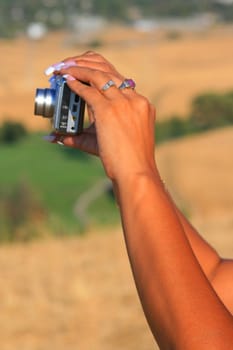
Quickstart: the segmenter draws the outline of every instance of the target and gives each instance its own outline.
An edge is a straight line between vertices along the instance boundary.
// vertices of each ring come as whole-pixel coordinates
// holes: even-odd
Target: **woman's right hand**
[[[62,143],[66,146],[79,149],[90,154],[94,155],[99,156],[99,152],[96,134],[93,112],[91,107],[87,104],[87,110],[90,123],[88,127],[83,130],[83,133],[76,136],[61,135],[57,134],[53,134],[54,138],[52,143]],[[66,64],[71,62],[71,66],[76,65],[80,67],[84,67],[89,68],[94,70],[98,70],[102,72],[109,73],[114,81],[119,85],[124,79],[123,75],[120,74],[112,64],[101,55],[93,51],[88,51],[83,54],[72,57],[67,58],[62,61]],[[56,66],[60,64],[58,63]]]
[[[83,98],[87,102],[91,124],[82,134],[74,136],[63,136],[62,139],[64,145],[81,149],[92,154],[100,155],[107,174],[111,179],[116,180],[125,175],[129,175],[147,172],[155,169],[154,152],[154,132],[155,110],[146,98],[136,93],[133,89],[129,88],[121,90],[117,88],[124,80],[123,76],[118,73],[113,66],[100,55],[93,53],[88,53],[75,58],[76,66],[61,69],[59,74],[67,76],[67,82],[71,90]],[[113,80],[116,85],[111,87],[105,91],[101,90],[109,80]],[[83,82],[89,84],[89,86],[82,83]],[[57,140],[61,137],[57,135]]]

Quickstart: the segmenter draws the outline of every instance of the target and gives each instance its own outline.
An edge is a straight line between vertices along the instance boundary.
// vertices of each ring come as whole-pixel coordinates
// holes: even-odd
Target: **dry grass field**
[[[204,91],[213,90],[222,91],[233,87],[233,27],[226,28],[216,28],[211,31],[181,34],[177,40],[172,40],[164,33],[136,33],[132,31],[115,28],[99,35],[104,47],[97,49],[115,64],[126,76],[135,78],[139,91],[149,97],[156,105],[159,118],[168,117],[177,113],[183,115],[188,111],[193,96]],[[71,38],[66,34],[49,35],[44,41],[37,42],[21,39],[14,41],[0,41],[1,55],[0,96],[0,118],[10,118],[22,121],[31,129],[38,129],[47,128],[48,124],[39,117],[33,117],[34,95],[36,87],[48,87],[47,79],[43,74],[44,69],[52,63],[56,62],[66,57],[81,53],[87,50],[87,47],[69,45],[65,43]]]
[[[21,350],[116,350],[120,349],[135,350],[151,350],[156,348],[140,307],[133,282],[125,250],[121,228],[106,232],[92,232],[84,238],[75,238],[64,240],[46,240],[39,242],[0,247],[0,297],[1,303],[0,326],[0,350]],[[137,35],[118,29],[102,35],[102,39],[106,44],[100,51],[112,60],[126,76],[135,78],[139,90],[156,102],[159,118],[165,118],[174,113],[185,115],[192,99],[196,94],[211,89],[222,91],[233,87],[233,28],[215,28],[205,33],[185,34],[176,40],[169,40],[165,34],[154,35],[144,34]],[[211,242],[223,256],[233,256],[233,186],[232,178],[233,170],[232,154],[233,144],[233,128],[231,127],[165,144],[158,148],[156,155],[161,172],[169,190],[179,205],[185,212],[207,240]],[[35,87],[46,87],[46,79],[42,73],[44,68],[61,58],[81,52],[87,48],[76,48],[65,45],[66,34],[59,34],[37,43],[30,43],[22,39],[10,42],[1,41],[0,108],[0,116],[22,121],[32,130],[44,129],[48,127],[47,123],[33,116],[33,99]]]
[[[0,346],[1,350],[13,350],[17,349],[32,350],[49,350],[53,349],[62,350],[100,350],[104,349],[112,350],[123,349],[132,350],[139,349],[148,350],[154,348],[154,343],[146,325],[136,294],[123,245],[121,233],[116,231],[109,234],[90,235],[84,239],[74,239],[63,241],[48,241],[11,247],[1,247],[0,252],[0,266],[1,272],[0,287],[1,291]]]

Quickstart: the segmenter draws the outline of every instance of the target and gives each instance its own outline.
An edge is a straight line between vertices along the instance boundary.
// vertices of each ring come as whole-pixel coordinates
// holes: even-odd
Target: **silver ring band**
[[[109,89],[110,87],[115,86],[116,86],[115,82],[113,80],[109,80],[101,89],[103,91],[105,91]]]

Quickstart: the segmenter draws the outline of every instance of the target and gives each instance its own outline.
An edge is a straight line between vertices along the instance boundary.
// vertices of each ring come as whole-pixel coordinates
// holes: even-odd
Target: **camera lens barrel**
[[[56,90],[47,88],[48,89],[38,89],[36,90],[35,103],[35,107],[34,114],[42,116],[46,118],[52,118],[54,113],[56,96]]]

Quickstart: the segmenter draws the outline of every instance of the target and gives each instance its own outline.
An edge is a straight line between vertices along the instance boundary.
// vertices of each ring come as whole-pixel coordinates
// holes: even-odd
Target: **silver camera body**
[[[85,101],[79,96],[73,92],[71,90],[63,77],[58,75],[53,75],[49,80],[50,84],[50,88],[40,89],[36,90],[34,114],[41,116],[45,118],[50,118],[52,122],[52,126],[55,132],[62,134],[76,134],[81,133],[83,129],[83,125],[85,108]]]

